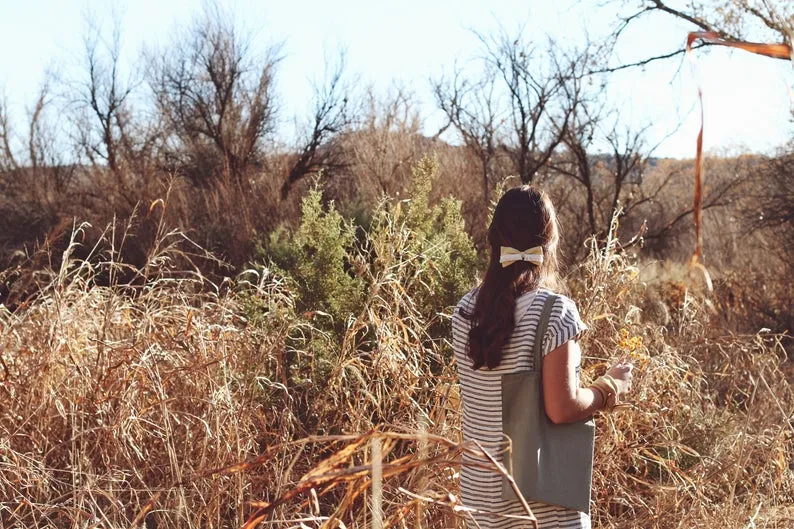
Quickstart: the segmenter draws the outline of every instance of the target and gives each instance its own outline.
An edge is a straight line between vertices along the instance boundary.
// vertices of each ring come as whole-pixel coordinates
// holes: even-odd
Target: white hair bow
[[[500,262],[504,268],[517,261],[525,261],[540,265],[543,261],[543,249],[539,246],[522,251],[509,247],[502,246],[500,253]]]

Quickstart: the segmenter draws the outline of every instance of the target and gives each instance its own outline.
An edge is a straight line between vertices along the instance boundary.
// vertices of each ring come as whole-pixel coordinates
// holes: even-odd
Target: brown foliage
[[[3,443],[0,447],[0,520],[7,525],[71,525],[98,518],[110,527],[141,523],[183,527],[261,526],[261,522],[370,528],[376,516],[385,526],[462,527],[467,510],[456,494],[459,453],[480,448],[459,443],[459,396],[446,343],[427,336],[428,322],[402,285],[416,273],[401,232],[382,242],[392,251],[381,264],[358,263],[372,290],[337,344],[320,325],[321,314],[295,312],[295,300],[281,277],[249,275],[218,285],[167,269],[180,260],[179,233],[165,233],[147,262],[145,281],[136,287],[118,283],[97,287],[94,273],[117,274],[126,264],[96,255],[86,261],[65,257],[33,302],[14,313],[0,308],[0,388],[7,404],[0,416]],[[794,499],[794,484],[788,464],[794,451],[790,414],[794,399],[785,371],[779,335],[727,335],[711,308],[716,298],[672,270],[658,276],[639,274],[635,261],[617,253],[617,240],[609,238],[569,277],[571,289],[591,327],[583,342],[587,360],[582,376],[592,379],[619,355],[631,355],[638,364],[632,408],[599,419],[593,517],[604,528],[740,525],[752,518],[759,522],[785,524],[786,512],[762,506],[787,505]],[[639,309],[652,294],[665,310]]]

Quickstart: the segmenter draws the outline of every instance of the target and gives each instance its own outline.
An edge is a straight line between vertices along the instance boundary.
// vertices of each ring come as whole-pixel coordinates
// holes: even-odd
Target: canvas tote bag
[[[503,433],[511,439],[512,449],[505,454],[505,466],[512,475],[525,499],[565,507],[589,514],[595,426],[592,418],[580,422],[558,425],[551,422],[545,413],[542,385],[542,344],[552,307],[557,296],[549,294],[544,304],[533,344],[534,371],[506,374],[501,377]],[[507,478],[503,477],[502,499],[517,500],[516,496]]]

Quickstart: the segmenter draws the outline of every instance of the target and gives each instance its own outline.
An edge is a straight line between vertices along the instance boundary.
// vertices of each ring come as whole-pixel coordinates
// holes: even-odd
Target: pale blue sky
[[[434,107],[428,79],[450,71],[456,59],[464,61],[478,54],[478,42],[472,30],[486,33],[501,25],[511,30],[525,22],[527,36],[552,36],[561,42],[580,43],[585,32],[597,39],[614,20],[614,13],[593,6],[594,2],[565,0],[421,1],[350,0],[328,1],[232,0],[220,3],[235,13],[245,26],[257,33],[257,45],[283,41],[285,58],[279,69],[279,89],[285,109],[282,119],[306,112],[311,94],[311,80],[322,77],[324,61],[342,47],[346,49],[350,72],[382,91],[395,81],[411,89],[421,105],[427,132],[434,133],[440,119]],[[634,124],[651,123],[649,141],[659,141],[683,122],[676,132],[662,143],[656,154],[663,156],[692,157],[698,124],[697,115],[693,110],[696,94],[695,76],[701,77],[706,105],[705,149],[713,151],[768,151],[791,137],[790,112],[794,76],[791,63],[724,49],[697,52],[695,69],[680,59],[612,76],[609,88],[610,99],[620,108],[622,121]],[[124,58],[131,65],[142,46],[166,42],[176,23],[184,23],[203,8],[199,0],[0,0],[0,89],[6,93],[15,120],[22,121],[48,69],[66,78],[74,77],[80,57],[87,13],[110,28],[114,12],[122,22]],[[625,37],[619,52],[626,61],[669,50],[686,39],[687,25],[659,17],[635,25]]]

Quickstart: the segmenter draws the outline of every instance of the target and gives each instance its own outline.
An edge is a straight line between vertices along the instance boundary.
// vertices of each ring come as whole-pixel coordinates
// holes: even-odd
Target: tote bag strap
[[[533,347],[534,367],[534,371],[542,374],[543,341],[548,325],[553,306],[558,296],[552,293],[550,293],[545,299],[536,331]]]
[[[594,426],[592,418],[581,422],[562,424],[553,424],[545,413],[542,383],[543,343],[555,301],[561,296],[549,293],[543,303],[533,345],[534,372],[507,373],[502,375],[502,430],[512,442],[512,452],[508,455],[509,469],[521,494],[526,499],[564,507],[589,513],[594,435]],[[502,477],[502,499],[515,500],[517,496],[509,479]]]

